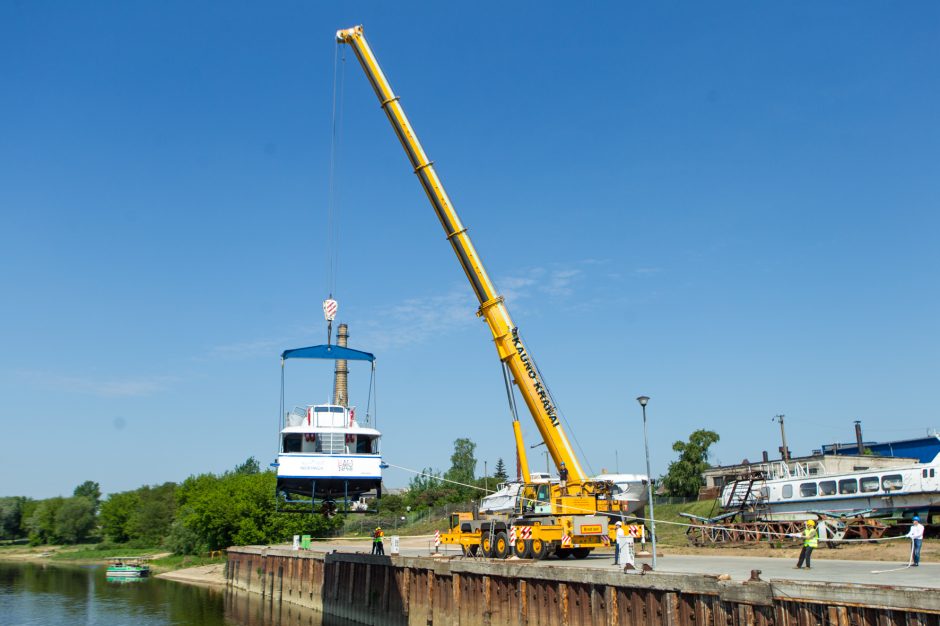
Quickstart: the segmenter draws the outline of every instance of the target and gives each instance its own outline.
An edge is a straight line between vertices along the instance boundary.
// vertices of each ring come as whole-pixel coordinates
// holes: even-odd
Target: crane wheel
[[[498,531],[493,544],[493,554],[494,558],[505,559],[509,554],[511,550],[511,546],[509,542],[508,536],[505,531]]]
[[[461,545],[461,549],[464,557],[476,557],[479,547],[478,543],[471,546]]]
[[[494,544],[493,537],[491,534],[487,533],[482,536],[480,544],[480,548],[484,556],[491,559],[494,555]]]
[[[549,555],[549,544],[543,540],[535,538],[528,541],[531,558],[538,560],[543,560]]]
[[[512,547],[514,556],[520,559],[528,559],[532,558],[530,548],[529,542],[521,538],[516,540]]]
[[[572,553],[571,549],[563,548],[557,548],[555,551],[555,555],[558,559],[563,560],[569,557]]]
[[[572,548],[571,552],[575,559],[584,559],[588,557],[591,551],[591,548]]]

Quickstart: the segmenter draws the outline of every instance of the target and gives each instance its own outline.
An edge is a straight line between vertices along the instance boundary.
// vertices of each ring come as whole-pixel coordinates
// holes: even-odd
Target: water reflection
[[[287,604],[273,605],[252,594],[226,593],[220,590],[182,584],[153,578],[130,582],[124,579],[119,582],[108,582],[104,566],[77,566],[0,562],[0,624],[15,624],[58,625],[79,623],[91,626],[121,624],[133,624],[137,626],[163,626],[167,625],[210,626],[268,625],[277,626],[345,626],[352,622],[327,618],[316,612]]]
[[[232,592],[226,592],[225,603],[225,615],[235,624],[247,626],[351,626],[358,623],[349,620],[323,615],[316,611],[305,609],[289,603],[273,603],[255,594]]]

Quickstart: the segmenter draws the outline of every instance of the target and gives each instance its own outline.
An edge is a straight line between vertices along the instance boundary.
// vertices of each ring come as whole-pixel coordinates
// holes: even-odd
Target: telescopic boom
[[[555,405],[505,305],[503,298],[497,292],[485,269],[434,168],[423,149],[401,106],[365,38],[362,26],[337,31],[337,41],[348,45],[353,49],[414,169],[441,223],[459,261],[480,303],[478,315],[484,318],[492,333],[499,357],[508,367],[518,388],[557,467],[564,462],[568,471],[570,483],[579,483],[587,478],[562,428]]]

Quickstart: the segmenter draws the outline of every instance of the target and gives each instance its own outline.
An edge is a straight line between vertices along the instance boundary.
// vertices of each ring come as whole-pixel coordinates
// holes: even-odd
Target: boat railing
[[[783,461],[777,461],[766,464],[761,464],[759,467],[760,471],[770,480],[797,478],[811,478],[824,473],[824,466],[817,461],[800,462],[790,463]]]

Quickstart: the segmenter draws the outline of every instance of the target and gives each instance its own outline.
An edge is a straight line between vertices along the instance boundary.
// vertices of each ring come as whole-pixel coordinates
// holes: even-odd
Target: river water
[[[273,605],[252,594],[228,592],[153,578],[136,581],[108,582],[103,566],[74,566],[0,562],[0,626],[49,625],[117,626],[121,625],[144,626],[182,625],[189,626],[267,626],[347,626],[350,622],[322,616],[317,612],[287,604]]]

